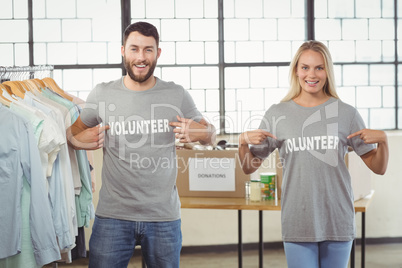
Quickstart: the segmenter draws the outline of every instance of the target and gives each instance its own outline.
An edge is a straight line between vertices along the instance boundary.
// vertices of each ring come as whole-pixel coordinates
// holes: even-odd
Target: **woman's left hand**
[[[362,129],[352,134],[347,137],[349,139],[357,136],[361,137],[359,138],[364,141],[364,143],[368,144],[383,143],[387,141],[387,137],[384,131],[379,130],[367,129]]]

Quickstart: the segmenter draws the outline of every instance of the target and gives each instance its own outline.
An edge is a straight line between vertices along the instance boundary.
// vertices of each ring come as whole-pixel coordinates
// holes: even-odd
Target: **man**
[[[96,215],[89,246],[89,267],[127,267],[136,245],[140,245],[147,267],[179,267],[180,252],[182,239],[181,234],[180,203],[175,183],[177,172],[175,148],[175,137],[182,142],[199,142],[203,144],[212,144],[215,140],[215,129],[201,116],[188,92],[178,85],[160,80],[153,73],[161,52],[159,45],[159,34],[154,26],[145,22],[138,22],[128,26],[124,33],[121,51],[127,74],[118,80],[100,84],[95,87],[88,97],[86,105],[77,121],[72,125],[69,140],[73,148],[91,150],[103,148],[103,158],[102,183]]]

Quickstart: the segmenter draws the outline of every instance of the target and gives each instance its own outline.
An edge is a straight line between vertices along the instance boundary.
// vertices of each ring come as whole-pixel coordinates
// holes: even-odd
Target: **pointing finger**
[[[178,115],[176,116],[178,121],[180,122],[184,122],[185,120],[185,118],[181,117]]]
[[[359,130],[361,131],[358,131],[354,133],[349,135],[347,138],[348,139],[358,136],[362,134],[363,130]]]
[[[261,133],[267,137],[270,137],[274,139],[277,139],[277,137],[269,132],[262,130]]]
[[[177,117],[178,121],[182,123],[186,123],[190,121],[190,119],[182,117],[181,117],[177,115]]]
[[[179,125],[182,123],[177,122],[169,122],[169,125],[175,127],[181,126]]]

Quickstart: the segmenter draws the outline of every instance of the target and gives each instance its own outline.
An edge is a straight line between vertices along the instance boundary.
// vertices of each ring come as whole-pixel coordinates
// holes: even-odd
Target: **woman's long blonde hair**
[[[325,69],[327,76],[327,80],[325,84],[323,89],[325,94],[332,97],[339,99],[339,98],[336,92],[336,88],[334,75],[332,58],[328,49],[323,43],[314,40],[310,40],[305,42],[300,46],[295,55],[290,65],[289,77],[290,83],[290,88],[288,93],[282,100],[282,102],[288,101],[300,95],[302,88],[299,82],[296,72],[299,59],[302,53],[307,50],[312,50],[319,53],[323,56],[325,65]]]

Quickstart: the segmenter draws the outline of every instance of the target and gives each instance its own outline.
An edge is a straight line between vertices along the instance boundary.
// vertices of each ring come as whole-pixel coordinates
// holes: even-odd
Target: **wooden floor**
[[[223,267],[234,268],[238,267],[238,258],[237,251],[228,251],[230,252],[182,254],[180,268],[221,268]],[[378,245],[366,245],[366,268],[402,268],[402,244],[380,244]],[[264,260],[263,258],[264,267],[275,268],[287,267],[283,249],[266,249],[264,252]],[[258,251],[252,250],[245,250],[243,253],[243,268],[254,268],[258,267]],[[88,266],[88,259],[74,260],[72,264],[58,264],[58,267],[83,268]],[[129,265],[128,268],[141,268],[142,266],[140,256],[134,256]],[[360,246],[357,246],[355,268],[361,267],[360,254]],[[55,267],[52,265],[47,265],[46,268]]]

